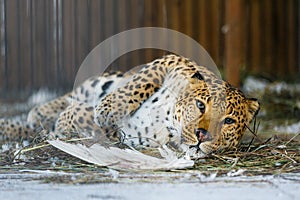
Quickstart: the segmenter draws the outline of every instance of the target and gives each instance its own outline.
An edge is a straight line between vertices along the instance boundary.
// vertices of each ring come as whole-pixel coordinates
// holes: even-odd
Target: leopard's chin
[[[194,160],[203,158],[208,157],[211,155],[207,153],[204,152],[204,150],[203,152],[199,146],[191,146],[184,152],[186,152],[185,156],[187,159],[191,159]]]

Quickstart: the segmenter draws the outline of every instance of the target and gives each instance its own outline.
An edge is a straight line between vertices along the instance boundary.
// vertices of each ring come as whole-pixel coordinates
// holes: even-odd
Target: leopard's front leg
[[[155,60],[151,63],[147,64],[145,67],[132,77],[132,78],[125,86],[121,87],[110,93],[105,97],[97,104],[95,106],[95,122],[101,127],[107,127],[120,126],[125,118],[132,115],[144,102],[158,90],[160,89],[164,82],[167,75],[170,75],[170,73],[177,74],[183,74],[188,72],[191,68],[188,64],[189,61],[181,57],[173,55],[169,55],[164,57],[160,59]]]

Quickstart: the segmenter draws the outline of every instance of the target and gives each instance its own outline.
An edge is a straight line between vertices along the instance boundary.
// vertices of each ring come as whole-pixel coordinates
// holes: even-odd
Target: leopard
[[[22,130],[32,129],[42,126],[52,130],[48,137],[62,138],[78,136],[98,138],[96,142],[107,141],[116,141],[135,148],[149,148],[167,145],[185,152],[193,158],[198,158],[208,156],[215,152],[236,148],[249,125],[259,111],[261,105],[257,99],[246,97],[242,91],[223,80],[206,67],[200,65],[186,57],[170,54],[144,65],[139,71],[129,74],[119,72],[106,74],[90,78],[72,91],[47,103],[35,107],[28,114],[26,129],[14,125],[15,133],[19,138],[23,135]],[[11,123],[4,123],[0,121],[1,129],[9,132],[7,127],[11,127]]]

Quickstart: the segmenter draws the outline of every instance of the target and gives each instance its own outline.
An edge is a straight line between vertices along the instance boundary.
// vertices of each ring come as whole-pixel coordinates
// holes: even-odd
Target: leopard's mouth
[[[195,146],[190,146],[188,150],[187,150],[185,155],[190,159],[196,160],[197,159],[204,158],[209,156],[209,154],[207,154],[201,150],[202,149],[198,146],[194,145]]]

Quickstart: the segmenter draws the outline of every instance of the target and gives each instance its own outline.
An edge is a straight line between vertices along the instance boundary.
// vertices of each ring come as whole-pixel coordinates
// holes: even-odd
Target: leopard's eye
[[[225,118],[224,123],[225,124],[231,124],[235,123],[235,120],[231,118]]]
[[[198,100],[196,100],[196,105],[203,114],[205,111],[205,104],[202,102]]]

